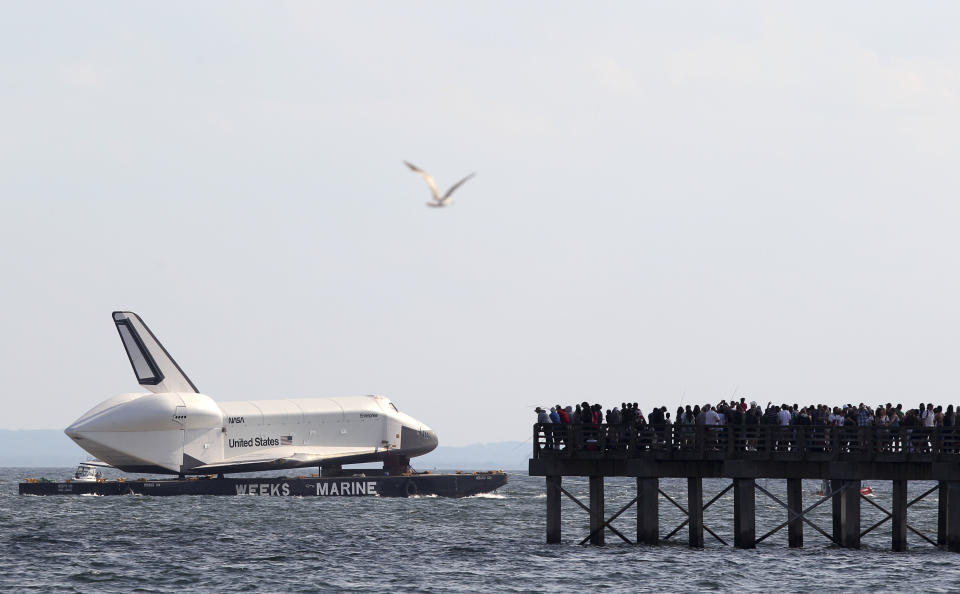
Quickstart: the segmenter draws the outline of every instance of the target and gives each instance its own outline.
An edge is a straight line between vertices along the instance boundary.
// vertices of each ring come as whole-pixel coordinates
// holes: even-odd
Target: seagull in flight
[[[425,204],[431,207],[444,207],[453,203],[451,196],[454,191],[464,183],[476,174],[472,173],[459,181],[451,187],[448,190],[442,197],[432,176],[423,170],[408,162],[403,162],[413,171],[423,177],[430,188],[433,199]]]

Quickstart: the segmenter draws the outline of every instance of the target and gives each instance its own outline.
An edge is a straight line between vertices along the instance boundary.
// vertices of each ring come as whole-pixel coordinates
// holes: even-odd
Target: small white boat
[[[103,479],[103,474],[94,466],[82,462],[78,467],[72,479],[73,482],[95,482]]]

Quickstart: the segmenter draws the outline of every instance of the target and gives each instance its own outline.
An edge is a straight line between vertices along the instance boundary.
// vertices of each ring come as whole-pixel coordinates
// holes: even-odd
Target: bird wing
[[[408,162],[404,161],[405,164],[413,171],[421,175],[430,188],[434,199],[441,200],[439,190],[433,178],[428,173]]]
[[[457,188],[474,176],[475,172],[470,174],[455,184],[447,191],[442,200],[447,200]]]

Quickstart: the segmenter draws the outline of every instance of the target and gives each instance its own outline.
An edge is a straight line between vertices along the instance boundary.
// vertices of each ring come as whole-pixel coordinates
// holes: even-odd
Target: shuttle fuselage
[[[129,312],[115,312],[113,317],[139,382],[151,392],[122,394],[101,403],[76,420],[65,432],[81,447],[104,462],[125,471],[176,474],[203,474],[252,471],[313,466],[327,466],[376,461],[391,465],[428,452],[437,446],[437,437],[429,427],[398,410],[389,399],[378,395],[319,398],[218,402],[199,392],[138,316]]]

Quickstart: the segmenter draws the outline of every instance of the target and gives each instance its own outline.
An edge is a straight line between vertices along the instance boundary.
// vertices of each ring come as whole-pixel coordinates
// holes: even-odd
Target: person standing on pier
[[[537,424],[548,424],[552,422],[549,417],[549,415],[539,406],[535,408],[535,412],[538,413],[538,417]]]
[[[835,406],[832,413],[828,416],[828,423],[833,426],[843,426],[843,417],[841,413],[840,408]]]
[[[620,410],[616,405],[608,412],[608,424],[615,425],[619,425],[622,420],[622,416]]]
[[[553,449],[553,443],[552,422],[548,413],[539,406],[535,408],[535,412],[538,413],[538,424],[542,424],[545,438],[545,449]]]
[[[874,414],[874,421],[876,426],[884,427],[888,425],[890,421],[885,409],[882,407],[878,407]]]
[[[560,442],[560,436],[561,430],[559,426],[561,422],[560,416],[557,412],[556,407],[550,407],[549,417],[551,422],[551,437],[552,447],[559,450]]]
[[[636,409],[632,407],[631,403],[623,403],[622,412],[622,421],[625,425],[629,425],[631,426],[635,424],[636,414]]]
[[[710,404],[707,404],[705,408],[704,417],[704,424],[709,425],[719,425],[721,420],[719,415]]]
[[[556,423],[553,427],[555,433],[554,438],[555,445],[558,450],[561,446],[565,449],[569,447],[570,441],[570,428],[565,426],[571,424],[571,418],[567,411],[560,404],[556,404],[556,413],[560,421],[559,427]]]
[[[779,408],[775,406],[771,406],[768,402],[768,407],[764,413],[762,417],[761,422],[766,425],[775,425],[779,424],[778,418]]]
[[[862,403],[860,403],[857,413],[857,425],[861,427],[869,426],[872,419],[872,415],[870,409]]]
[[[924,427],[931,428],[934,426],[935,414],[932,403],[927,403],[925,410],[922,405],[922,403],[920,408],[921,412],[921,418]]]
[[[792,416],[790,412],[789,408],[787,404],[782,404],[780,410],[777,414],[778,424],[781,426],[789,426]]]

